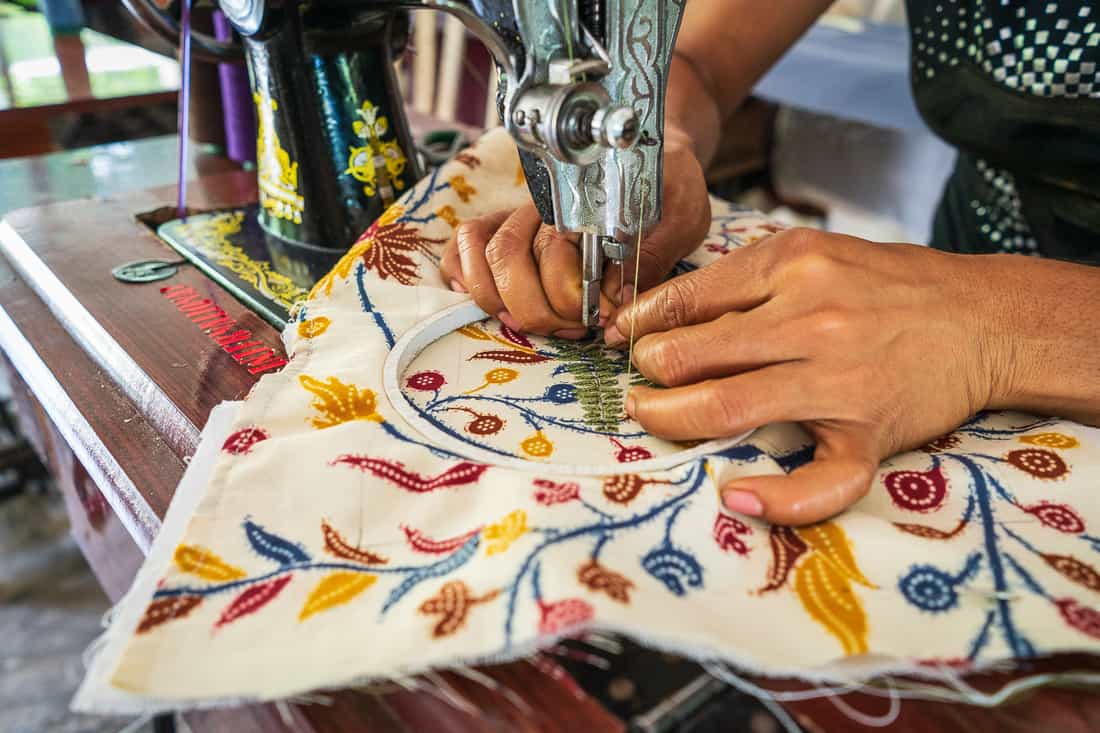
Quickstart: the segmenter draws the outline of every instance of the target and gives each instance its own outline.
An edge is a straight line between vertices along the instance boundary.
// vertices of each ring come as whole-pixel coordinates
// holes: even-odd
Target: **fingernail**
[[[610,345],[618,344],[623,341],[623,336],[616,325],[613,324],[606,328],[604,334],[605,342]]]
[[[457,280],[451,280],[450,285],[452,290],[456,292],[463,293],[468,293],[467,289]]]
[[[609,319],[607,315],[601,315],[598,320],[598,325],[601,329],[605,327]]]
[[[506,326],[514,331],[518,332],[523,330],[517,321],[506,311],[502,311],[497,314],[497,319]]]
[[[625,409],[628,415],[633,417],[634,413],[636,400],[632,389],[627,395],[625,403]]]
[[[726,508],[731,511],[736,513],[753,517],[760,517],[763,513],[763,507],[758,497],[754,494],[746,491],[732,489],[723,492],[721,497]]]
[[[573,340],[577,340],[583,338],[587,335],[588,330],[584,328],[578,328],[576,329],[565,329],[555,332],[554,335],[561,338]]]

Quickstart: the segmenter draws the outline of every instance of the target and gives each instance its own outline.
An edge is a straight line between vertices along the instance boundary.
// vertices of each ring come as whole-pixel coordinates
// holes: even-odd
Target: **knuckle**
[[[485,247],[491,234],[488,224],[483,218],[465,220],[456,229],[454,239],[457,249],[466,251],[474,249],[481,249]]]
[[[666,283],[658,292],[655,297],[655,307],[658,316],[664,324],[670,327],[677,327],[689,324],[693,301],[690,291],[690,286],[686,285],[681,278],[674,278]]]
[[[682,384],[689,369],[686,351],[678,347],[674,340],[669,338],[647,338],[639,341],[636,347],[639,368],[647,377],[660,384],[667,386],[673,386]]]
[[[850,312],[842,308],[832,306],[819,309],[809,316],[809,331],[815,337],[823,339],[836,339],[848,335],[852,329],[854,320]]]
[[[742,393],[728,386],[722,387],[711,383],[707,403],[712,405],[718,429],[723,434],[731,434],[740,430],[745,426],[749,411],[747,401]]]

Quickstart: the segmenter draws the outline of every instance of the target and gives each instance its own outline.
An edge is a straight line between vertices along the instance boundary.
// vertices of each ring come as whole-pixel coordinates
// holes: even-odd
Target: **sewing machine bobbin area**
[[[627,472],[638,473],[667,470],[699,458],[726,450],[749,436],[751,431],[729,438],[708,441],[670,453],[639,460],[599,463],[571,462],[577,452],[571,451],[570,461],[557,461],[508,455],[476,444],[426,416],[424,411],[414,404],[401,384],[408,381],[407,376],[421,354],[434,343],[461,329],[485,320],[490,317],[473,302],[465,302],[445,309],[418,324],[403,335],[389,353],[383,368],[383,384],[386,395],[393,408],[431,444],[471,460],[532,473],[545,474],[550,467],[558,475],[577,476],[605,476]]]

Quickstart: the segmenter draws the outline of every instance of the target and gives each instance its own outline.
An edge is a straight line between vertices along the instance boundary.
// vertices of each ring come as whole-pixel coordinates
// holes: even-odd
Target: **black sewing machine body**
[[[257,118],[258,208],[243,215],[258,226],[240,225],[236,232],[223,216],[195,216],[163,226],[159,232],[171,245],[276,325],[286,322],[285,301],[302,295],[388,206],[425,173],[407,122],[392,63],[407,46],[409,8],[431,8],[455,14],[490,49],[499,70],[498,104],[504,124],[518,144],[528,185],[545,221],[585,236],[584,257],[598,278],[604,257],[624,260],[639,229],[647,229],[659,219],[664,91],[668,64],[682,8],[679,0],[583,0],[558,4],[537,0],[316,0],[312,1],[220,0],[219,5],[239,35],[239,43],[220,42],[202,34],[192,34],[196,57],[221,61],[243,55],[248,66]],[[167,38],[178,37],[178,20],[151,0],[124,0],[136,15]],[[236,261],[242,254],[265,258],[254,266]],[[273,282],[285,297],[271,298]]]

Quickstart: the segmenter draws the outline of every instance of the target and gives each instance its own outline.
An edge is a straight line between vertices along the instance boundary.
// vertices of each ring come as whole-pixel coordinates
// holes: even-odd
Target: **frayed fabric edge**
[[[175,711],[218,709],[287,699],[308,694],[314,690],[280,689],[261,694],[215,698],[156,698],[116,689],[108,683],[145,610],[142,603],[129,603],[132,595],[142,599],[151,596],[159,579],[159,570],[168,564],[172,552],[205,493],[217,461],[219,448],[230,433],[243,402],[225,402],[215,408],[202,432],[198,449],[185,472],[144,565],[129,592],[116,604],[112,626],[91,644],[86,655],[87,673],[70,706],[77,712],[99,714],[139,714]],[[834,663],[813,667],[763,667],[761,661],[687,645],[662,635],[645,635],[609,624],[588,624],[498,653],[456,659],[447,664],[411,664],[395,669],[395,674],[386,677],[353,675],[326,684],[324,689],[360,687],[428,673],[481,665],[511,662],[527,658],[565,638],[589,632],[608,632],[627,637],[654,649],[684,656],[704,665],[717,664],[732,666],[745,675],[768,678],[798,679],[813,684],[858,685],[889,675],[942,681],[944,670],[897,658],[878,655],[840,658]],[[962,676],[998,669],[1015,660],[996,659],[981,662],[958,674]],[[1051,650],[1055,654],[1073,649]]]

